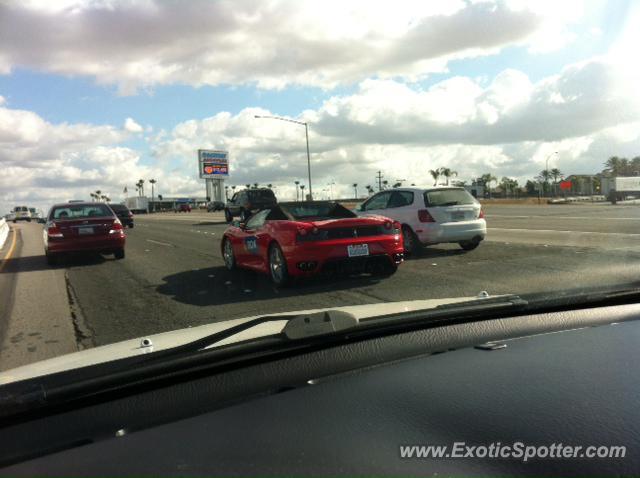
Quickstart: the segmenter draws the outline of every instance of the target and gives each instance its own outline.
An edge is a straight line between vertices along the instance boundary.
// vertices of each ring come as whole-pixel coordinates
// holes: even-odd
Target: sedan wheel
[[[468,241],[463,241],[459,242],[460,247],[464,250],[466,251],[470,251],[475,249],[480,245],[480,241],[476,240],[470,240]]]
[[[223,248],[223,257],[226,268],[231,271],[231,270],[235,269],[236,264],[232,246],[231,241],[227,238],[225,238]]]
[[[272,281],[277,286],[283,286],[287,284],[289,280],[289,275],[285,258],[283,253],[278,244],[273,244],[270,249],[269,254],[269,268]]]

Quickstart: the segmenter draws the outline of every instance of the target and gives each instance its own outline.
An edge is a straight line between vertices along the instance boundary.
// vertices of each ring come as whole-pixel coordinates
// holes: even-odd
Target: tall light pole
[[[154,188],[156,182],[158,182],[154,179],[150,179],[149,182],[151,184],[152,188],[152,211],[155,212],[155,199]]]
[[[305,127],[306,147],[307,154],[308,172],[308,177],[309,195],[308,193],[309,200],[313,200],[312,193],[311,173],[310,156],[309,142],[308,131],[308,123],[294,120],[286,118],[275,116],[270,116],[254,115],[255,118],[260,119],[271,119],[289,122],[300,125],[302,125]]]
[[[327,186],[329,186],[329,199],[331,200],[333,197],[332,186],[335,185],[335,181],[331,181],[333,182],[327,183]]]

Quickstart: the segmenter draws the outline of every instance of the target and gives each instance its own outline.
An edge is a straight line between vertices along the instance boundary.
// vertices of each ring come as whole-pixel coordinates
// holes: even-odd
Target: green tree
[[[447,187],[449,185],[449,181],[452,176],[457,176],[457,172],[450,169],[450,168],[443,167],[439,169],[439,174],[442,176],[446,179],[446,183]]]
[[[430,174],[434,180],[434,185],[435,187],[438,183],[438,180],[440,176],[440,169],[435,169],[429,171]]]
[[[482,175],[480,179],[487,189],[488,193],[488,197],[491,198],[491,183],[497,182],[497,178],[490,173],[486,173]]]

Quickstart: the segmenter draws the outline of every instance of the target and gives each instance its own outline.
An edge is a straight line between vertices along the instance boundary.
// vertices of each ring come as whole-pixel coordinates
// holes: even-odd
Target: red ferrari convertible
[[[385,276],[393,274],[404,258],[401,225],[381,216],[361,217],[337,203],[326,201],[281,203],[276,206],[257,212],[245,223],[235,223],[225,231],[221,244],[222,253],[226,267],[231,270],[237,267],[253,269],[268,274],[277,286],[285,285],[291,278],[309,276],[319,273],[368,273]]]

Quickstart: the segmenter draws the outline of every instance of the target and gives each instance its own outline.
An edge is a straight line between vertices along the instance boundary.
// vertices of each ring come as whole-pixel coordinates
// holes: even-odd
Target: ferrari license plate
[[[349,245],[348,248],[348,256],[351,257],[368,256],[369,254],[369,249],[368,244],[359,244],[357,245]]]
[[[78,234],[81,235],[89,235],[94,234],[94,228],[92,227],[82,227],[78,229]]]

